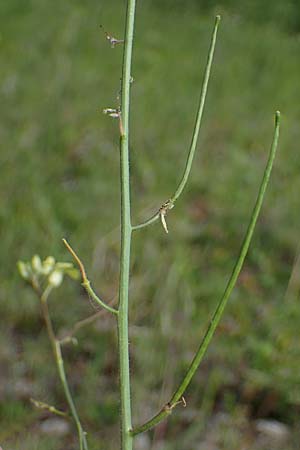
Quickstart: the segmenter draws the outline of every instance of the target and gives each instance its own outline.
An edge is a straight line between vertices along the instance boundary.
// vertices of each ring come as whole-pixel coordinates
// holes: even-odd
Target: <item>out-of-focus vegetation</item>
[[[221,1],[142,0],[138,2],[134,66],[131,167],[134,220],[146,218],[169,197],[182,172],[190,136],[215,12],[221,13],[223,17],[197,157],[189,187],[168,218],[169,236],[157,224],[134,235],[131,293],[131,355],[135,422],[146,419],[164,403],[184,372],[202,334],[233,266],[257,191],[272,136],[274,110],[279,109],[283,112],[282,131],[278,158],[256,233],[239,283],[206,358],[187,395],[188,409],[178,409],[167,424],[137,442],[136,448],[175,450],[203,449],[213,428],[216,449],[274,448],[259,441],[256,419],[275,419],[289,426],[289,439],[278,448],[298,449],[296,426],[300,417],[300,391],[299,300],[300,278],[299,240],[300,228],[299,126],[300,20],[298,1]],[[69,260],[60,238],[68,237],[85,262],[96,289],[109,300],[116,295],[118,278],[119,230],[118,130],[116,122],[102,115],[103,108],[117,106],[122,48],[111,49],[100,26],[117,37],[122,37],[125,1],[98,1],[2,0],[0,7],[1,176],[0,180],[1,262],[1,288],[0,443],[4,449],[73,449],[75,440],[70,432],[61,437],[44,432],[49,415],[33,408],[30,397],[53,404],[63,410],[65,405],[38,309],[38,302],[18,279],[15,261],[30,258],[33,253]],[[118,384],[115,321],[106,315],[78,333],[78,347],[64,347],[71,384],[93,450],[118,448]],[[67,281],[49,304],[57,329],[65,333],[74,323],[95,311],[75,282]]]

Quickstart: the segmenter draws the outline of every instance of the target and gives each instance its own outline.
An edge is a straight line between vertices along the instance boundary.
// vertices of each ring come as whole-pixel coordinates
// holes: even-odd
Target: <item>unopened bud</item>
[[[54,270],[50,275],[48,278],[48,281],[51,286],[55,287],[59,287],[61,284],[63,280],[63,274],[62,272],[58,270]]]
[[[30,276],[31,275],[30,270],[27,264],[22,261],[18,261],[17,266],[19,273],[24,280],[29,280]]]
[[[34,255],[32,258],[31,263],[34,272],[36,272],[38,274],[42,272],[42,264],[41,259],[38,255]]]

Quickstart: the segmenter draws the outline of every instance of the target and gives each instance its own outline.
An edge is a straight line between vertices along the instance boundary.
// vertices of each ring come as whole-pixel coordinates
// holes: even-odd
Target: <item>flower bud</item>
[[[58,270],[55,270],[49,275],[48,280],[49,284],[53,286],[54,287],[59,287],[61,284],[63,280],[63,274],[62,272]]]
[[[43,275],[49,275],[52,271],[54,268],[55,264],[55,260],[52,256],[48,256],[43,262],[42,267],[42,271]]]
[[[30,270],[27,264],[22,261],[18,261],[17,266],[19,273],[24,280],[29,280],[30,276],[31,275]]]
[[[38,274],[42,272],[42,264],[41,259],[38,255],[34,255],[32,258],[31,263],[34,272],[36,272]]]

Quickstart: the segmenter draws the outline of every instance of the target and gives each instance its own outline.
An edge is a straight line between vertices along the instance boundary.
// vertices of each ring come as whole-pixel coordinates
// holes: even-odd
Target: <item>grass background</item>
[[[198,450],[213,426],[220,449],[258,448],[251,426],[257,418],[276,419],[290,426],[291,438],[285,448],[298,449],[297,425],[300,414],[299,290],[300,286],[299,233],[300,158],[298,149],[299,127],[300,16],[296,1],[198,1],[142,0],[138,2],[133,77],[131,160],[134,221],[145,219],[169,197],[181,175],[189,142],[215,13],[223,16],[197,156],[188,188],[168,217],[170,235],[165,235],[159,224],[135,234],[133,247],[130,313],[134,422],[147,418],[166,401],[186,368],[221,293],[236,258],[258,188],[272,137],[274,111],[279,108],[283,114],[279,153],[263,210],[245,266],[224,318],[202,366],[187,393],[188,409],[180,409],[146,441],[137,442],[137,448]],[[76,449],[76,441],[71,432],[62,439],[41,433],[40,425],[48,416],[31,408],[30,396],[65,408],[35,297],[22,284],[16,272],[17,259],[30,259],[34,253],[69,260],[60,239],[67,236],[82,257],[97,291],[110,300],[117,292],[119,244],[119,184],[117,123],[102,114],[103,108],[116,106],[119,89],[122,47],[111,49],[99,25],[117,37],[122,37],[126,1],[2,0],[0,7],[0,84],[1,100],[0,139],[1,153],[0,204],[1,242],[0,263],[1,351],[0,380],[0,442],[4,449]],[[64,348],[71,385],[93,449],[114,449],[118,447],[118,412],[116,333],[113,319],[106,316],[78,334],[79,346]],[[57,330],[67,330],[74,322],[93,313],[93,308],[75,283],[68,280],[53,296],[50,306]],[[213,422],[220,412],[227,417],[224,429]]]

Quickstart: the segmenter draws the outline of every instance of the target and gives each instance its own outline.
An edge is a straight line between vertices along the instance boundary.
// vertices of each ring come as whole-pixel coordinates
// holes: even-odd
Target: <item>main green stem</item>
[[[133,446],[133,437],[130,432],[132,427],[131,416],[130,375],[129,350],[128,323],[128,303],[130,260],[131,238],[132,231],[130,207],[130,184],[129,161],[129,125],[130,103],[131,68],[132,52],[134,27],[135,9],[136,4],[135,0],[128,0],[127,7],[123,63],[122,73],[121,96],[120,129],[121,133],[120,142],[120,160],[121,182],[121,257],[120,264],[119,297],[118,332],[119,348],[120,380],[121,414],[121,434],[122,450],[132,450]]]

